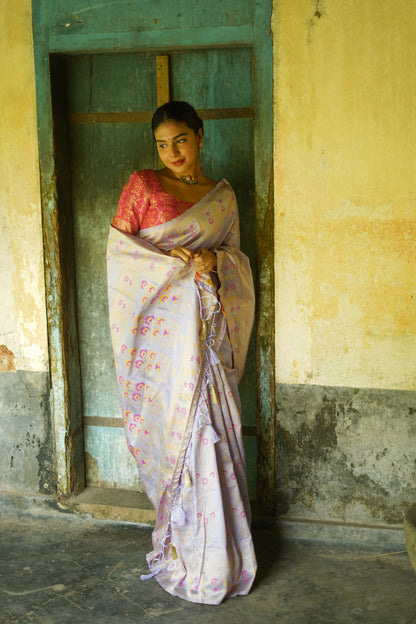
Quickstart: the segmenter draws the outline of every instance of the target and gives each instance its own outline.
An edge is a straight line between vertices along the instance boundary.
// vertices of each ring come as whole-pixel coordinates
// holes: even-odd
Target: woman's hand
[[[194,253],[193,258],[196,268],[199,273],[209,273],[216,270],[217,260],[215,254],[207,249],[204,248]]]
[[[192,250],[182,246],[179,246],[166,253],[170,256],[179,258],[188,264],[190,260],[194,260],[196,271],[201,274],[210,272],[216,270],[216,255],[212,252],[205,248],[195,252]]]
[[[182,246],[179,246],[166,253],[170,256],[178,258],[182,260],[187,264],[194,258],[194,252],[191,250],[187,248]]]

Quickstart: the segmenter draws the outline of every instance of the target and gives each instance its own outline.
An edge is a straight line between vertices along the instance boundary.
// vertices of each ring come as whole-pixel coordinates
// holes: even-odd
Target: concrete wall
[[[0,490],[12,490],[30,492],[54,490],[49,401],[49,386],[42,233],[37,142],[35,85],[30,0],[3,0],[0,16],[0,105],[1,113],[0,136],[0,325]]]
[[[416,5],[409,0],[350,0],[344,3],[333,0],[281,0],[275,3],[273,20],[275,43],[275,131],[276,298],[277,450],[277,503],[282,513],[296,516],[368,522],[401,522],[403,509],[414,495],[415,469],[414,457],[416,389],[415,241],[416,115],[414,104],[416,83],[412,60],[416,52],[414,29]]]

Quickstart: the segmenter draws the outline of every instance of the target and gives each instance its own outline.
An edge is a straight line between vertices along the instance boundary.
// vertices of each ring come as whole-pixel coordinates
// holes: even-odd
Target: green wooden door
[[[65,57],[69,125],[76,282],[77,317],[79,339],[86,474],[86,485],[141,490],[135,463],[126,446],[118,400],[108,321],[106,279],[106,248],[108,228],[114,214],[120,193],[130,174],[138,169],[159,167],[150,127],[151,114],[157,105],[156,54],[100,54]],[[253,57],[251,48],[230,48],[169,53],[171,99],[189,100],[200,112],[204,120],[205,134],[202,158],[204,170],[213,179],[227,178],[235,190],[239,204],[243,250],[249,255],[254,270],[255,259],[253,133]],[[251,497],[255,497],[256,471],[256,392],[255,349],[253,338],[245,376],[241,384],[245,441]]]

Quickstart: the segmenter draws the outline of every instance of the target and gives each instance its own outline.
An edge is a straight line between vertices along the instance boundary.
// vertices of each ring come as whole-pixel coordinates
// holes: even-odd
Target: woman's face
[[[164,165],[171,170],[178,176],[193,175],[197,175],[201,170],[200,164],[199,151],[202,144],[202,130],[200,129],[197,134],[183,122],[179,122],[172,120],[167,120],[159,125],[155,131],[155,138],[160,158]]]

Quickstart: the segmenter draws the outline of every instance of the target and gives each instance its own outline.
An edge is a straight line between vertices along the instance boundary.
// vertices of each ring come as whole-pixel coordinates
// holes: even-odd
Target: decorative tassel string
[[[202,338],[205,345],[203,356],[203,362],[202,383],[199,392],[198,402],[196,408],[197,420],[195,423],[195,433],[198,433],[201,428],[205,427],[209,428],[207,434],[211,442],[215,444],[220,438],[215,430],[211,420],[209,408],[204,393],[209,383],[214,395],[214,402],[219,402],[215,387],[210,365],[214,358],[211,354],[213,353],[218,362],[220,360],[213,349],[215,344],[216,330],[216,325],[215,320],[219,312],[221,312],[221,305],[219,301],[210,310],[209,305],[209,296],[204,295],[204,288],[202,284],[196,281],[197,293],[199,302],[200,314],[200,318],[203,324],[201,329],[203,334]],[[186,522],[186,517],[183,507],[183,486],[191,487],[192,485],[190,474],[190,461],[193,442],[193,433],[189,442],[184,459],[182,474],[179,480],[172,508],[172,522],[182,527]],[[208,352],[210,355],[210,362],[206,356]],[[204,300],[208,299],[207,305]]]

